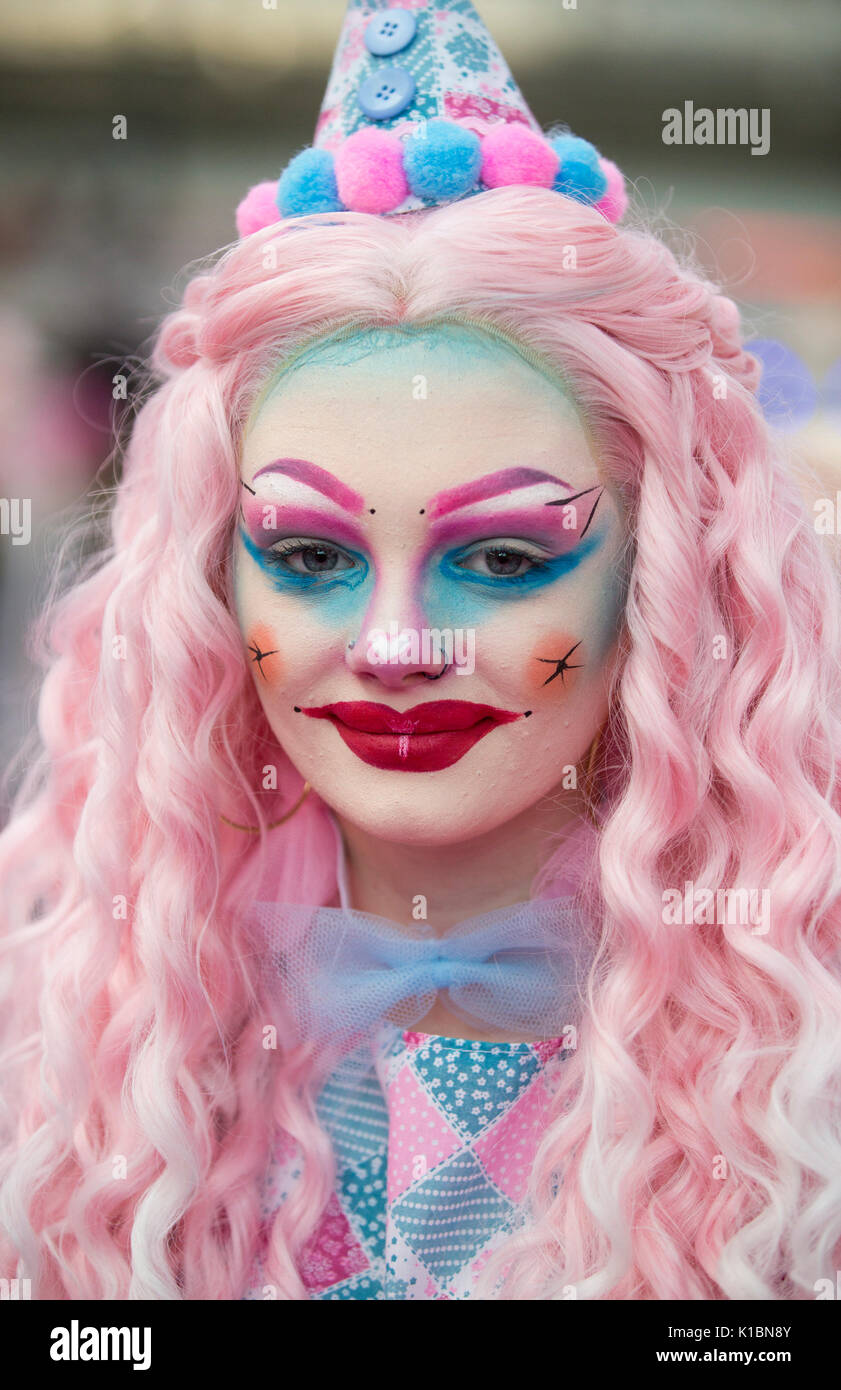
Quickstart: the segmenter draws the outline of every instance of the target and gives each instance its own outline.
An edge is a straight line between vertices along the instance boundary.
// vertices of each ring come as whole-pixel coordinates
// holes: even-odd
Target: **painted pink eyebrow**
[[[519,504],[513,498],[509,509],[468,518],[453,517],[436,519],[430,528],[436,544],[457,542],[461,540],[476,539],[483,533],[488,535],[516,537],[524,527],[532,531],[536,540],[543,536],[551,539],[553,544],[568,549],[583,539],[589,529],[602,493],[604,489],[597,486],[562,502],[574,501],[596,491],[598,495],[574,528],[566,529],[562,515],[553,509],[556,503],[545,503],[537,505]]]
[[[571,485],[544,471],[525,467],[515,467],[497,471],[458,487],[440,492],[430,502],[429,513],[432,519],[440,518],[456,510],[500,495],[507,492],[548,481],[566,489]]]
[[[253,481],[266,473],[281,473],[312,488],[354,515],[359,515],[364,509],[364,499],[355,491],[338,480],[328,471],[308,461],[294,458],[280,458],[260,468],[253,476]]]

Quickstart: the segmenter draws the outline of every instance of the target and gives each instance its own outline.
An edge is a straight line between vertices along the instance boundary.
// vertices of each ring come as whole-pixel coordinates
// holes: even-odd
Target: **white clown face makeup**
[[[385,840],[435,845],[467,840],[503,825],[548,795],[569,796],[570,775],[607,717],[607,683],[616,655],[624,592],[619,568],[625,541],[620,498],[600,471],[590,435],[563,389],[506,343],[467,326],[442,324],[419,330],[371,330],[311,349],[259,402],[245,436],[241,464],[241,502],[235,542],[235,592],[246,657],[271,728],[296,768],[340,817]]]

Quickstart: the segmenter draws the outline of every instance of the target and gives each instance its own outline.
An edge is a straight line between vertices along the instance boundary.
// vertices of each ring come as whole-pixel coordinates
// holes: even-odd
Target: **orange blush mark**
[[[535,694],[554,700],[560,699],[574,688],[578,676],[585,663],[584,646],[581,638],[569,632],[556,632],[543,635],[534,648],[526,668],[526,682],[529,690]]]
[[[255,679],[258,683],[277,684],[283,674],[283,665],[276,637],[270,627],[263,623],[257,623],[250,629],[247,640],[247,653]]]

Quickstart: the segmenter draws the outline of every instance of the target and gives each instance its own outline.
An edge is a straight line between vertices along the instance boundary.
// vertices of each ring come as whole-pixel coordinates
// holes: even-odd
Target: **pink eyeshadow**
[[[542,506],[489,513],[485,516],[460,517],[432,524],[431,535],[436,544],[443,542],[447,543],[502,536],[514,539],[522,533],[527,533],[528,538],[538,541],[543,540],[562,551],[577,544],[592,512],[595,495],[570,504],[576,508],[576,525],[574,529],[564,526],[564,506]]]
[[[242,508],[248,532],[255,544],[263,548],[268,548],[282,535],[297,535],[336,540],[355,547],[365,544],[358,529],[331,514],[303,506],[248,496],[243,499]],[[264,517],[271,518],[273,509],[275,526],[264,526]]]

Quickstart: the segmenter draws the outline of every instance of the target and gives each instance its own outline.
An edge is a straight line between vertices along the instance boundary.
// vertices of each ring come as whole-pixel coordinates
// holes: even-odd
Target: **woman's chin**
[[[343,796],[334,785],[324,788],[323,799],[340,821],[346,821],[376,840],[398,844],[435,847],[470,841],[507,823],[531,804],[528,798],[522,806],[511,800],[510,789],[497,805],[477,794],[475,787],[469,792],[442,794],[441,788],[421,788],[415,785],[380,791],[367,787],[364,795]]]

